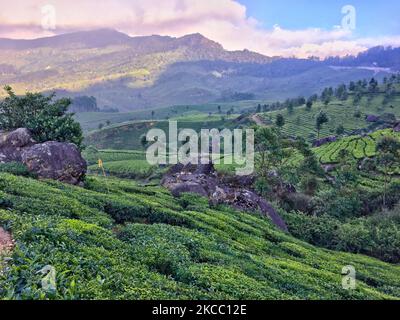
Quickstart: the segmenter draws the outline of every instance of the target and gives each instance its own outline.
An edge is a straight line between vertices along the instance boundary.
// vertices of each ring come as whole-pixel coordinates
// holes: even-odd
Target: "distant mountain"
[[[339,66],[349,66],[353,67],[358,66],[370,67],[389,68],[400,72],[400,48],[385,47],[381,46],[377,46],[370,49],[355,56],[350,56],[343,58],[336,57],[334,58],[329,58],[325,60],[325,63],[334,65]]]
[[[357,57],[349,57],[344,59],[332,58],[324,61],[270,57],[246,50],[238,51],[227,51],[219,44],[199,34],[188,35],[178,38],[157,35],[151,36],[132,37],[114,30],[102,29],[93,31],[79,32],[32,40],[0,39],[0,84],[11,84],[18,93],[23,93],[27,90],[36,91],[54,91],[63,96],[92,96],[96,98],[99,108],[117,108],[124,111],[152,107],[161,107],[170,105],[197,104],[219,101],[247,97],[270,100],[283,99],[297,95],[309,95],[325,87],[366,77],[382,77],[387,73],[398,69],[399,50],[394,48],[393,51],[373,49]]]

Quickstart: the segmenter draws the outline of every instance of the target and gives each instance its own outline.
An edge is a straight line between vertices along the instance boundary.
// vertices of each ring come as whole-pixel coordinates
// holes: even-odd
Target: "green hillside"
[[[228,118],[227,113],[233,112],[233,114],[237,114],[248,111],[254,111],[257,104],[266,104],[266,101],[241,101],[228,103],[226,102],[195,105],[180,105],[161,108],[141,110],[130,112],[113,113],[95,112],[76,113],[74,117],[81,125],[82,129],[86,132],[94,131],[99,129],[99,125],[103,125],[106,127],[120,125],[129,122],[148,120],[160,120],[188,118],[192,120],[200,117],[210,121],[210,113],[212,119],[224,117],[224,118]]]
[[[0,224],[11,229],[16,240],[16,248],[8,272],[0,276],[0,298],[42,299],[49,298],[78,299],[360,299],[381,299],[400,298],[400,268],[365,256],[328,251],[311,246],[275,229],[267,219],[256,214],[242,213],[226,207],[210,207],[207,200],[188,195],[177,200],[161,187],[138,187],[135,182],[116,179],[89,178],[84,189],[50,181],[39,181],[0,173],[1,206],[0,213]],[[40,284],[41,276],[38,271],[49,264],[57,271],[57,291],[45,293]],[[353,291],[342,290],[342,267],[353,264],[357,271],[357,288]]]
[[[355,130],[365,128],[372,124],[366,121],[366,115],[381,115],[385,113],[389,113],[394,114],[398,119],[400,116],[400,96],[398,93],[389,103],[383,104],[384,94],[375,94],[371,100],[365,94],[358,103],[354,103],[354,98],[351,94],[347,100],[343,101],[335,99],[327,105],[319,101],[313,105],[311,110],[307,110],[306,106],[295,108],[291,114],[287,109],[261,114],[266,124],[275,123],[277,114],[282,114],[286,122],[282,129],[284,133],[294,136],[301,136],[307,139],[312,140],[317,138],[317,131],[315,127],[316,116],[321,110],[327,114],[329,122],[323,126],[319,136],[324,137],[336,134],[337,129],[341,124],[344,128],[344,133],[349,134]]]
[[[339,156],[341,151],[345,150],[357,160],[374,157],[376,154],[376,144],[379,139],[385,136],[390,136],[400,138],[400,132],[395,132],[391,129],[382,130],[376,131],[368,135],[362,136],[351,136],[343,138],[336,142],[330,143],[315,149],[315,153],[316,153],[321,163],[325,164],[332,163],[337,163],[341,160]]]
[[[161,129],[168,135],[169,129],[169,122],[155,120],[153,121],[134,121],[109,127],[89,133],[85,138],[85,144],[88,145],[94,146],[99,149],[133,150],[143,150],[143,146],[141,144],[141,137],[147,134],[148,131],[154,128]],[[186,116],[179,118],[178,125],[178,130],[189,128],[198,132],[202,129],[211,129],[215,128],[220,129],[237,126],[234,120],[235,116],[220,116],[215,115],[210,117],[204,115]]]

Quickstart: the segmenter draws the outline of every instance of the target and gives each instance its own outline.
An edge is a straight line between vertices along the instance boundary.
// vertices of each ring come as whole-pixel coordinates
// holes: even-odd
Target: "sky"
[[[76,31],[103,28],[112,28],[132,36],[159,34],[179,37],[186,34],[199,33],[222,44],[227,50],[238,50],[247,49],[271,56],[293,56],[306,58],[312,56],[320,57],[355,54],[377,45],[391,46],[400,46],[400,1],[396,0],[230,0],[83,0],[77,1],[61,0],[0,0],[0,38],[34,38]]]

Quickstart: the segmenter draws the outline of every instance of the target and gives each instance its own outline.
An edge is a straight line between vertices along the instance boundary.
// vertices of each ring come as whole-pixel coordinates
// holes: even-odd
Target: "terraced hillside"
[[[320,163],[325,164],[334,163],[338,163],[340,160],[339,155],[341,150],[347,150],[349,154],[353,156],[355,160],[360,160],[366,158],[374,157],[376,154],[376,144],[379,139],[385,136],[391,136],[395,137],[400,138],[400,132],[395,132],[391,129],[387,129],[385,130],[380,130],[364,136],[353,136],[345,137],[336,142],[324,145],[318,148],[315,148],[315,152],[319,159]]]
[[[291,114],[287,109],[262,114],[266,124],[275,122],[277,114],[282,114],[286,122],[282,129],[284,133],[294,136],[301,136],[307,139],[312,140],[317,137],[317,131],[315,127],[316,116],[321,110],[325,112],[329,118],[329,122],[323,126],[319,136],[324,137],[332,135],[336,135],[336,130],[341,124],[344,128],[344,134],[350,134],[355,130],[365,128],[372,124],[366,121],[366,115],[381,115],[385,113],[391,113],[400,118],[400,95],[398,94],[386,105],[383,104],[384,94],[375,94],[373,98],[369,101],[367,96],[363,96],[359,103],[354,104],[352,95],[347,101],[341,101],[336,99],[326,105],[319,101],[312,107],[311,111],[308,111],[305,106],[297,108]]]
[[[166,190],[159,187],[138,187],[135,182],[116,179],[89,178],[84,189],[50,181],[39,181],[1,173],[0,178],[1,207],[0,212],[0,225],[11,231],[16,242],[12,256],[13,260],[4,274],[0,275],[0,298],[38,299],[53,298],[76,299],[319,299],[381,299],[400,298],[400,267],[360,255],[348,254],[319,249],[296,239],[275,229],[267,219],[257,214],[242,213],[226,207],[210,207],[206,199],[187,195],[179,199],[173,198]],[[342,267],[353,264],[357,271],[357,288],[353,292],[342,289]],[[39,271],[46,267],[56,270],[56,288],[44,290],[41,284],[42,275]]]

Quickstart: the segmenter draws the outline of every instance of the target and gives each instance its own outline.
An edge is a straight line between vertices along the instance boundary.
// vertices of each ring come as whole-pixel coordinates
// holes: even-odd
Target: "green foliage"
[[[284,126],[285,124],[285,120],[283,116],[281,115],[283,114],[278,114],[276,118],[276,125],[280,128]]]
[[[211,208],[208,201],[195,195],[185,195],[177,200],[161,187],[141,187],[131,181],[108,178],[106,188],[104,178],[88,177],[85,189],[62,184],[54,181],[37,181],[0,172],[0,195],[8,204],[0,207],[0,225],[11,230],[16,241],[16,246],[7,269],[0,277],[0,297],[6,299],[248,299],[385,299],[400,298],[400,268],[368,257],[322,250],[309,245],[275,229],[268,219],[257,214],[244,213],[222,206]],[[355,291],[342,290],[341,275],[342,266],[353,264],[357,271],[358,285]],[[37,272],[50,264],[56,271],[56,290],[51,292],[40,286],[43,275]],[[115,218],[124,224],[116,224]]]
[[[4,172],[9,173],[14,175],[31,177],[34,175],[33,174],[29,172],[28,168],[23,164],[19,162],[10,162],[8,163],[0,163],[0,172]]]
[[[55,96],[54,94],[47,97],[39,93],[28,93],[24,96],[18,96],[14,94],[11,87],[6,86],[5,89],[8,95],[4,100],[0,102],[0,127],[4,130],[11,130],[19,128],[28,128],[32,133],[35,140],[39,142],[52,141],[69,142],[74,143],[78,146],[81,146],[83,138],[81,129],[79,123],[75,122],[73,118],[73,114],[68,114],[67,111],[71,103],[70,99],[61,99],[53,101]]]
[[[258,115],[266,120],[270,118],[275,119],[278,113],[282,114],[285,119],[285,124],[282,128],[282,132],[291,136],[300,136],[310,141],[314,140],[317,135],[317,129],[315,125],[316,117],[320,109],[329,117],[329,122],[323,125],[320,131],[320,137],[325,137],[330,136],[335,133],[338,125],[342,125],[344,129],[344,133],[348,134],[356,130],[366,128],[371,126],[371,130],[375,130],[374,124],[366,122],[364,115],[376,115],[381,117],[386,113],[393,113],[398,119],[400,116],[400,96],[397,94],[392,97],[387,108],[382,108],[385,96],[381,87],[378,92],[374,93],[369,103],[368,97],[366,92],[349,93],[348,99],[343,101],[334,97],[327,106],[321,101],[314,102],[311,111],[304,107],[297,107],[295,113],[290,114],[285,110],[278,110]],[[353,117],[357,110],[361,113],[359,118]],[[387,110],[390,106],[394,107],[389,110]],[[297,121],[300,117],[300,122]]]
[[[388,184],[390,183],[392,175],[396,173],[396,171],[400,166],[400,140],[395,137],[385,136],[379,140],[376,146],[377,154],[377,165],[381,168],[384,175],[384,196],[383,203],[386,207],[386,197]]]
[[[365,254],[372,256],[391,263],[400,263],[400,252],[399,248],[400,240],[400,207],[390,212],[379,213],[370,217],[351,220],[344,223],[333,217],[327,215],[319,216],[309,216],[299,213],[284,214],[289,227],[290,232],[295,236],[310,243],[323,247],[336,250]]]
[[[326,113],[321,110],[317,116],[316,119],[316,128],[318,133],[318,137],[319,137],[322,126],[324,124],[330,121]]]

